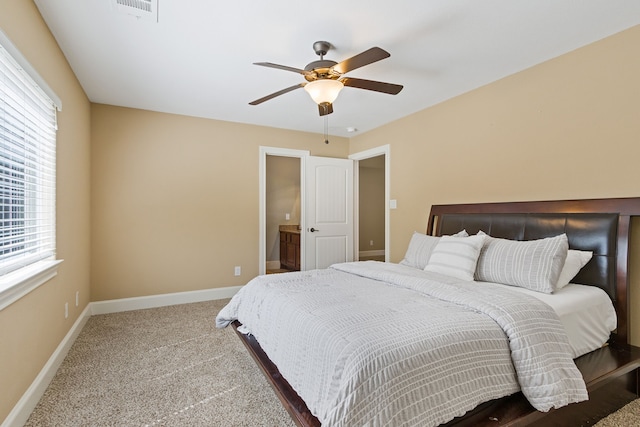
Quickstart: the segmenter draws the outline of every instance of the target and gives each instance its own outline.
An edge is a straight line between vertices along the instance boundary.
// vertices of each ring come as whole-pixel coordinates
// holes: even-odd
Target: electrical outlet
[[[234,275],[236,276],[240,276],[241,274],[241,266],[235,266],[234,269]]]
[[[65,313],[64,312],[65,316],[65,319],[69,318],[68,317],[68,302],[66,302],[64,307]]]
[[[76,291],[75,298],[75,304],[77,308],[79,305],[79,291]]]
[[[286,213],[285,216],[285,220],[288,220],[286,221],[290,220],[290,213]]]
[[[374,245],[374,241],[372,240],[370,240],[370,244],[369,242],[370,246],[372,246]]]

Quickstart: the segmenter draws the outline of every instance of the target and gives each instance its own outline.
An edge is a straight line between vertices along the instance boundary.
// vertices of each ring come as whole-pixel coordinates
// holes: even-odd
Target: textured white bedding
[[[438,425],[461,415],[483,402],[522,390],[533,406],[542,411],[587,399],[584,382],[572,359],[573,353],[562,324],[552,309],[538,300],[501,285],[466,282],[396,264],[363,262],[336,265],[329,269],[258,277],[247,284],[217,316],[216,325],[221,328],[238,319],[246,331],[254,335],[266,353],[324,426],[381,425]]]
[[[558,316],[566,331],[575,358],[601,347],[608,341],[611,332],[617,328],[617,319],[615,309],[609,296],[601,289],[596,287],[576,284],[570,284],[550,295],[521,288],[513,288],[514,291],[532,296],[551,306]]]

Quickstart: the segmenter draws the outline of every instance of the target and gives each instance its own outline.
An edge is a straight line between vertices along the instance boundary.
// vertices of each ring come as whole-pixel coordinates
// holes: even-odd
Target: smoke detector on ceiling
[[[115,10],[119,13],[131,15],[137,18],[151,21],[158,22],[158,0],[112,0]]]

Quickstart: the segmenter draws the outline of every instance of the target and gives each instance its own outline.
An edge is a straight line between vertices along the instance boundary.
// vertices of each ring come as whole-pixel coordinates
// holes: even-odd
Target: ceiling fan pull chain
[[[325,115],[324,118],[324,130],[325,144],[327,144],[329,143],[328,136],[328,115]]]

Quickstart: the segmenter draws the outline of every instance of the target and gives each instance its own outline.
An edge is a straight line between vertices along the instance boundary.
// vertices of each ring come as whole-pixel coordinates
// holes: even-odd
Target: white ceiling
[[[225,1],[199,0],[158,0],[158,21],[154,22],[119,13],[111,0],[34,0],[88,96],[92,102],[310,132],[323,133],[324,123],[314,103],[302,88],[255,106],[247,105],[250,101],[304,81],[302,76],[292,72],[252,65],[253,62],[269,62],[300,68],[318,58],[311,47],[316,40],[327,40],[335,47],[324,57],[339,62],[376,45],[391,53],[391,57],[350,72],[347,76],[402,84],[405,88],[396,96],[346,87],[335,102],[328,123],[330,135],[350,136],[346,128],[353,127],[362,133],[608,36],[640,23],[640,0],[348,0],[336,3],[310,3],[292,0],[247,0]]]

